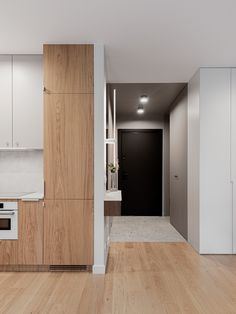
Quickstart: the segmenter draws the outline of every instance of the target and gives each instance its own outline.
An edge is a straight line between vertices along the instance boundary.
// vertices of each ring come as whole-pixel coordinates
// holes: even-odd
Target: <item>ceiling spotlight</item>
[[[143,114],[144,113],[144,109],[142,105],[139,105],[137,109],[137,113],[139,114]]]
[[[148,101],[148,96],[146,95],[141,95],[140,98],[140,103],[142,104],[146,104]]]

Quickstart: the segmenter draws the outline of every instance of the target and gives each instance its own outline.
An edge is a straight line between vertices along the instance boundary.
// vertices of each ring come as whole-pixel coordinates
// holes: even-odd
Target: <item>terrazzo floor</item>
[[[110,237],[110,242],[187,242],[177,231],[170,223],[170,217],[148,216],[118,216],[113,218]]]

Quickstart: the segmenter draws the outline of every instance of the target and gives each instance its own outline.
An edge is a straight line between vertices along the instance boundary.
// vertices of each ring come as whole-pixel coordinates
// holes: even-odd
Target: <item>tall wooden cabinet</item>
[[[44,231],[44,264],[59,265],[93,265],[93,192],[94,188],[93,177],[93,135],[94,131],[93,104],[93,45],[44,45],[44,170],[45,186]]]

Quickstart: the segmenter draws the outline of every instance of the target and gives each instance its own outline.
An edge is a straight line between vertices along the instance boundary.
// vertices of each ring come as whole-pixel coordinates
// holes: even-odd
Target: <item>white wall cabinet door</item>
[[[12,147],[12,56],[0,55],[0,147],[5,148]]]
[[[20,55],[16,56],[13,56],[13,147],[31,148],[42,149],[43,147],[43,82],[42,73],[43,69],[42,60],[42,56],[38,55]]]
[[[236,68],[231,69],[231,180],[233,195],[233,253],[236,254]]]

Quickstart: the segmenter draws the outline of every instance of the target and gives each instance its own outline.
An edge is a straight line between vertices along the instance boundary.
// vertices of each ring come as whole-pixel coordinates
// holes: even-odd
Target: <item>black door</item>
[[[125,130],[123,129],[118,131],[119,165],[120,163],[119,176],[119,189],[122,190],[122,215],[153,216],[162,216],[162,129],[148,130]]]

